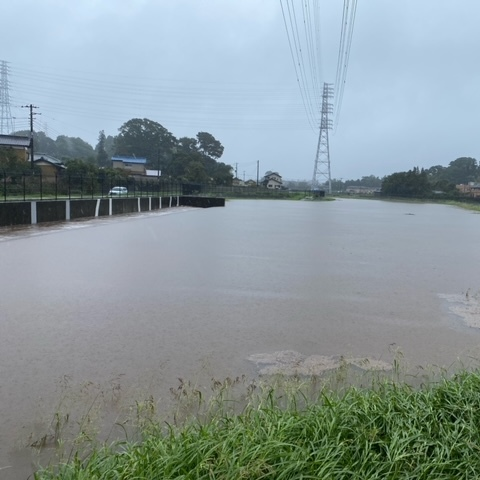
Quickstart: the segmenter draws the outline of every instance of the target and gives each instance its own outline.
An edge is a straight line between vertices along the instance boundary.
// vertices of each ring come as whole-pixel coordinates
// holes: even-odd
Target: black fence
[[[246,197],[289,198],[289,190],[271,190],[261,186],[234,186],[178,182],[160,177],[148,178],[140,178],[130,177],[120,180],[113,177],[84,175],[74,176],[65,174],[52,176],[43,175],[37,172],[11,173],[0,170],[0,201],[51,200],[51,199],[100,198],[119,195],[110,191],[115,187],[126,187],[126,192],[121,195],[127,197],[171,196],[182,195],[236,197]]]

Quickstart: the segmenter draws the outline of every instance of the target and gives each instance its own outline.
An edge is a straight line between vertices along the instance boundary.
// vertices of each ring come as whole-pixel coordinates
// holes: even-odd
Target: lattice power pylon
[[[8,76],[8,62],[2,60],[0,63],[0,134],[9,134],[13,133],[13,119],[11,114],[10,105],[9,87]]]
[[[331,195],[331,174],[330,163],[329,140],[329,136],[328,132],[332,127],[332,121],[329,117],[333,114],[333,104],[329,102],[333,95],[333,88],[332,84],[324,83],[322,98],[322,109],[319,136],[316,155],[315,159],[313,176],[312,181],[312,190],[317,190],[324,189]]]

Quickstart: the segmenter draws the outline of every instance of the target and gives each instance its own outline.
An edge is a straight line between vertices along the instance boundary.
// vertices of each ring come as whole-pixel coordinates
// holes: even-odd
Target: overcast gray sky
[[[35,128],[54,138],[61,134],[81,138],[95,146],[100,129],[108,135],[116,135],[121,124],[133,118],[148,118],[161,124],[177,137],[193,137],[200,131],[208,131],[226,147],[221,160],[238,168],[238,177],[256,178],[256,161],[260,161],[260,175],[271,169],[290,180],[312,178],[318,134],[306,115],[291,55],[280,0],[18,0],[2,4],[2,26],[0,30],[1,59],[9,62],[10,103],[16,129],[28,129],[28,111],[18,106],[32,103],[38,107]],[[348,72],[337,129],[330,132],[331,178],[355,179],[372,174],[379,177],[418,166],[446,165],[460,156],[479,157],[480,66],[477,51],[480,46],[480,2],[475,0],[358,0]],[[320,0],[316,3],[320,14],[320,82],[335,82],[343,5],[342,0]],[[305,1],[293,0],[299,16]]]

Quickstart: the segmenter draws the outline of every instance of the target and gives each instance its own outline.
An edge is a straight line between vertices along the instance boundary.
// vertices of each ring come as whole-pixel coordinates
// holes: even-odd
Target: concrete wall
[[[96,217],[133,213],[183,206],[187,206],[205,208],[219,206],[225,206],[225,199],[218,198],[177,196],[165,197],[112,198],[90,199],[55,200],[12,202],[0,203],[0,226],[21,225],[70,220],[81,218]]]

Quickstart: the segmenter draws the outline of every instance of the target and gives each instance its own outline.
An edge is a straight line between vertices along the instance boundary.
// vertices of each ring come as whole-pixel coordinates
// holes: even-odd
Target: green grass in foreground
[[[285,394],[271,388],[258,402],[251,402],[240,415],[222,413],[204,422],[197,421],[182,427],[169,427],[165,432],[160,425],[150,427],[144,434],[143,441],[136,443],[121,442],[97,449],[84,460],[77,457],[67,464],[37,473],[34,479],[103,479],[329,479],[467,479],[480,478],[480,373],[465,371],[434,385],[418,388],[386,381],[373,382],[369,388],[349,387],[341,393],[322,391],[316,402],[306,402],[305,396],[285,402]]]

